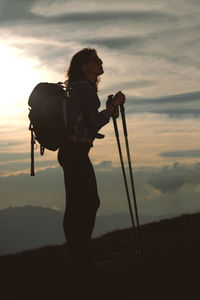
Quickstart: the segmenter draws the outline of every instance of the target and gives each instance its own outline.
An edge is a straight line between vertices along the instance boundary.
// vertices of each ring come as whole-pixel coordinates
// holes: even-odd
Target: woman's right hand
[[[111,117],[114,113],[114,112],[118,111],[118,105],[124,104],[125,102],[125,96],[120,90],[119,92],[115,94],[111,103],[107,104],[107,108],[111,115]],[[117,116],[117,113],[116,114]]]
[[[113,98],[112,105],[116,106],[119,105],[120,105],[125,103],[125,99],[126,99],[124,94],[120,91],[118,93],[117,92]]]

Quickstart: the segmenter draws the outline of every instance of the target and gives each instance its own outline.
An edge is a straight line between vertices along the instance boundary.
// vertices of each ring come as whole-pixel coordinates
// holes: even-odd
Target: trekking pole
[[[134,184],[132,168],[130,153],[128,139],[128,135],[126,123],[125,113],[125,109],[123,104],[120,105],[120,110],[122,119],[123,129],[125,140],[127,154],[129,169],[130,176],[131,182],[131,186],[133,198],[134,205],[136,218],[137,230],[138,237],[140,244],[140,248],[142,251],[141,246],[141,236],[139,230],[139,225],[140,227],[139,220],[137,205],[136,196]]]
[[[121,147],[119,137],[119,133],[116,119],[116,115],[113,115],[112,117],[113,121],[114,129],[117,142],[120,159],[122,170],[124,181],[126,192],[128,203],[130,213],[132,224],[132,228],[134,233],[136,237],[136,254],[139,253],[139,245],[137,237],[136,231],[133,214],[130,198],[128,187],[128,185],[125,171],[124,164]],[[109,95],[108,97],[108,101],[112,102],[113,95]]]

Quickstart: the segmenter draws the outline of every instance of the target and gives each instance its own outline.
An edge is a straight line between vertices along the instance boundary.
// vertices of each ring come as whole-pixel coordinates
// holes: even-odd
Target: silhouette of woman
[[[88,155],[90,149],[93,145],[94,139],[104,137],[97,132],[109,122],[110,117],[114,112],[118,105],[125,103],[125,95],[120,91],[114,96],[112,104],[107,104],[107,108],[98,113],[100,102],[97,93],[98,84],[100,75],[104,73],[102,60],[99,58],[95,49],[88,48],[84,48],[72,57],[67,74],[67,85],[74,84],[71,93],[75,96],[83,115],[85,124],[84,135],[81,139],[74,135],[69,137],[65,145],[60,148],[58,154],[58,160],[64,171],[64,176],[66,192],[66,206],[63,223],[64,230],[67,242],[70,260],[73,265],[80,266],[87,266],[92,263],[92,259],[90,245],[91,237],[95,223],[96,213],[100,204],[94,170]]]

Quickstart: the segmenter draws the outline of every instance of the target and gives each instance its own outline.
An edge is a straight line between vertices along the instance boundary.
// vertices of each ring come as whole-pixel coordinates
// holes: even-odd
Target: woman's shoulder
[[[72,91],[78,92],[77,93],[81,96],[90,96],[88,95],[95,97],[93,96],[97,96],[97,92],[94,86],[87,81],[76,81],[71,84],[71,87]]]

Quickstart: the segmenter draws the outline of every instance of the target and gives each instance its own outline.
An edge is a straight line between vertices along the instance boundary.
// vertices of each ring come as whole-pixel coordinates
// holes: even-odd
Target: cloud
[[[189,80],[194,81],[196,70],[191,70],[191,66],[198,70],[199,28],[199,18],[195,17],[199,7],[193,1],[189,6],[186,1],[174,4],[172,0],[168,5],[162,0],[152,2],[144,1],[126,1],[122,3],[118,1],[104,2],[93,1],[88,2],[84,1],[30,1],[18,0],[14,2],[10,0],[3,3],[1,22],[2,26],[2,36],[13,45],[31,58],[36,58],[40,66],[63,74],[72,55],[77,51],[86,46],[98,47],[106,59],[110,52],[116,59],[107,63],[108,67],[115,75],[118,81],[125,76],[139,82],[143,75],[144,81],[149,82],[147,93],[153,89],[159,94],[162,90],[160,86],[161,79],[169,81],[165,84],[169,89],[175,86],[178,93],[180,82],[187,81],[184,90],[189,85]],[[174,68],[178,64],[181,68],[186,67],[193,72],[192,76],[185,70]],[[179,78],[175,85],[173,76]],[[121,76],[118,70],[120,65]],[[120,54],[120,64],[118,59]],[[163,90],[163,95],[167,92]]]
[[[0,164],[0,176],[6,177],[10,175],[22,174],[23,173],[30,174],[31,161],[29,157],[29,159],[24,159],[24,156],[22,160],[19,159],[15,161],[9,160],[10,161],[6,161]],[[56,161],[52,160],[46,160],[42,161],[40,160],[39,162],[35,162],[35,166],[36,170],[40,170],[45,169],[52,167],[54,167],[58,165]]]
[[[176,163],[174,165],[170,166],[166,166],[157,170],[153,171],[152,174],[151,178],[148,180],[148,184],[152,186],[154,188],[162,192],[163,193],[169,193],[174,192],[180,189],[185,185],[197,185],[199,184],[200,172],[200,162],[197,163],[193,165],[191,165]]]
[[[120,23],[123,20],[127,21],[126,22],[130,20],[133,24],[139,22],[147,23],[152,22],[150,23],[162,21],[163,22],[167,21],[167,22],[176,20],[176,17],[163,13],[155,11],[147,11],[149,12],[141,11],[142,12],[138,11],[137,12],[128,10],[129,11],[116,11],[115,9],[112,11],[107,11],[105,10],[101,11],[97,11],[89,13],[86,12],[82,13],[69,13],[54,17],[40,17],[40,20],[43,20],[44,22],[57,23],[61,22],[59,23],[65,22],[63,23],[74,22],[84,22],[88,23],[95,22],[106,22],[111,23],[115,20],[118,19]]]
[[[156,215],[172,213],[182,213],[190,209],[200,209],[199,198],[199,194],[200,190],[198,190],[200,174],[200,162],[195,164],[175,164],[171,166],[167,165],[160,168],[156,168],[150,167],[134,169],[133,174],[138,205],[138,209],[141,214],[148,214]],[[64,210],[65,204],[65,196],[63,172],[61,168],[48,168],[44,170],[38,171],[35,177],[22,173],[14,176],[0,177],[1,200],[0,207],[2,209],[11,206],[17,206],[30,205],[48,207],[55,207],[60,210]],[[98,186],[99,195],[101,200],[101,207],[98,214],[108,214],[113,213],[128,212],[128,202],[126,196],[121,167],[114,167],[110,161],[102,161],[101,163],[94,165]],[[129,176],[127,170],[127,178],[129,183]]]
[[[25,57],[35,62],[33,68],[38,72],[36,78],[47,81],[59,81],[67,68],[71,57],[77,51],[86,46],[98,47],[98,51],[104,60],[105,72],[102,82],[102,89],[104,93],[120,88],[127,94],[126,111],[130,118],[130,127],[134,130],[134,126],[142,128],[137,134],[142,134],[141,139],[146,140],[142,147],[150,150],[152,141],[154,141],[154,150],[157,146],[158,136],[155,128],[159,118],[160,141],[165,139],[165,145],[170,141],[169,134],[167,138],[160,132],[174,133],[177,128],[175,123],[177,119],[190,119],[191,123],[188,128],[181,121],[178,128],[186,132],[197,130],[200,113],[199,68],[199,30],[200,26],[199,7],[195,1],[172,1],[154,0],[150,2],[146,0],[136,1],[74,1],[44,1],[7,0],[1,1],[0,14],[1,34],[2,42],[8,47],[14,47],[14,52],[21,53],[21,57],[15,56],[18,62]],[[0,154],[0,159],[11,161],[3,167],[8,170],[15,159],[28,159],[27,146],[24,145],[24,156],[13,157]],[[10,76],[13,66],[10,62],[8,54],[7,79],[4,77],[5,82],[10,82]],[[146,130],[145,125],[146,117],[157,121]],[[10,127],[9,140],[13,139],[13,129],[16,125],[14,120]],[[2,151],[10,149],[9,144],[3,144]],[[30,78],[25,71],[20,77],[21,82],[23,82],[23,76]],[[173,123],[165,116],[175,119]],[[158,145],[156,153],[161,152]],[[193,138],[194,144],[198,131]],[[13,148],[21,145],[13,144]],[[151,142],[148,136],[149,132],[151,136]],[[132,118],[131,114],[138,114]],[[25,161],[22,168],[26,168]],[[184,150],[187,146],[185,140]],[[21,139],[25,139],[24,133]],[[45,69],[47,73],[42,73]],[[7,123],[11,123],[9,118]],[[167,119],[164,124],[163,119]],[[108,149],[106,144],[104,149]],[[14,153],[17,149],[12,149]],[[19,88],[24,89],[23,85]]]
[[[4,177],[0,177],[1,197],[1,208],[5,207],[14,206],[18,206],[28,204],[40,205],[46,207],[51,207],[55,206],[63,208],[65,196],[64,193],[64,181],[62,177],[62,173],[61,169],[57,168],[49,168],[45,170],[37,172],[36,176],[32,178],[29,174],[21,173],[17,175],[13,175]]]
[[[12,153],[0,152],[0,161],[4,162],[7,161],[14,161],[19,159],[23,159],[30,158],[30,153]],[[8,146],[12,146],[13,145],[9,143]],[[35,155],[38,156],[38,154]]]
[[[200,102],[200,91],[196,91],[194,92],[184,93],[167,96],[158,98],[154,100],[152,98],[151,103],[153,104],[157,104],[158,102],[159,101],[164,103],[173,104],[179,104],[195,102]],[[142,100],[145,101],[145,99]]]
[[[138,19],[133,17],[133,19],[130,24],[127,20],[127,26],[129,29],[129,33],[122,36],[115,36],[115,35],[100,37],[99,38],[93,37],[84,41],[87,43],[98,45],[115,51],[116,49],[121,52],[131,55],[144,57],[145,61],[149,57],[159,60],[162,65],[164,61],[174,65],[178,65],[187,67],[192,66],[199,68],[200,64],[198,58],[198,51],[200,44],[198,35],[200,26],[198,19],[189,14],[185,14],[184,16],[175,16],[173,13],[164,15],[160,14],[160,18],[153,17],[153,12],[149,11],[145,13],[149,16],[144,21],[142,15],[139,22],[139,13],[138,15]],[[193,24],[191,24],[191,19],[193,20]]]
[[[136,22],[154,22],[163,21],[161,22],[176,20],[175,16],[162,12],[155,10],[151,10],[147,11],[143,10],[137,10],[130,9],[130,1],[127,1],[127,5],[129,9],[121,11],[117,9],[118,6],[115,0],[115,6],[111,5],[112,9],[107,9],[108,4],[106,3],[100,8],[97,1],[92,1],[97,4],[96,9],[91,11],[88,6],[89,12],[81,9],[81,4],[84,5],[84,1],[80,1],[80,8],[73,12],[73,1],[71,7],[69,7],[67,12],[64,10],[58,14],[56,14],[56,6],[54,14],[57,15],[41,13],[44,7],[44,3],[50,5],[55,3],[59,4],[59,1],[47,0],[49,1],[41,1],[41,3],[35,0],[25,1],[27,0],[17,0],[14,2],[10,0],[4,1],[1,5],[1,21],[16,20],[26,21],[28,23],[35,21],[39,21],[42,23],[61,23],[76,22],[78,21],[90,23],[91,22],[102,22],[109,21],[109,23],[117,19],[121,21],[122,19],[129,20]],[[60,1],[62,5],[64,1]],[[57,5],[57,9],[60,7]]]
[[[148,99],[144,98],[139,99],[133,99],[129,104],[127,113],[142,113],[146,112],[160,114],[165,114],[170,117],[177,118],[189,118],[193,117],[200,118],[200,91],[195,91],[197,92],[186,93],[174,95],[163,97],[159,97],[155,99]],[[189,109],[188,107],[189,104]]]
[[[200,109],[163,109],[161,110],[155,110],[150,111],[151,113],[164,114],[168,115],[169,117],[176,118],[199,118],[200,116]]]
[[[110,161],[101,161],[99,164],[95,165],[95,168],[98,170],[107,170],[107,171],[111,169],[112,169],[112,162]]]
[[[10,147],[17,146],[21,145],[22,143],[23,142],[15,141],[12,142],[8,141],[2,141],[0,142],[1,152],[2,150],[4,151],[6,149]],[[1,155],[5,155],[5,153],[0,152],[0,162],[1,160]]]
[[[111,90],[120,90],[125,91],[132,90],[138,88],[142,88],[140,89],[151,86],[156,84],[156,82],[152,80],[134,80],[134,79],[130,81],[123,81],[123,80],[117,83],[115,83],[111,85],[109,84],[103,88],[103,93],[106,97],[108,93],[110,93]]]
[[[22,0],[18,0],[14,1],[8,0],[2,0],[1,3],[0,9],[1,15],[0,13],[1,19],[0,17],[1,22],[4,21],[6,22],[19,19],[23,19],[25,17],[30,17],[30,9],[33,4],[36,1],[34,0],[28,0],[30,1]]]
[[[2,140],[0,144],[1,148],[0,155],[0,176],[6,176],[11,174],[24,173],[30,173],[31,156],[30,145],[29,143],[23,143],[16,141],[12,141],[12,138],[11,141],[6,141]],[[37,144],[37,147],[34,152],[35,169],[41,169],[58,165],[56,154],[55,152],[45,150],[45,156],[41,156],[40,153],[39,144]],[[19,152],[17,152],[17,147],[18,149]]]
[[[181,158],[182,157],[191,158],[196,157],[200,157],[200,149],[194,149],[190,150],[174,151],[162,152],[161,151],[160,156],[165,157]]]

